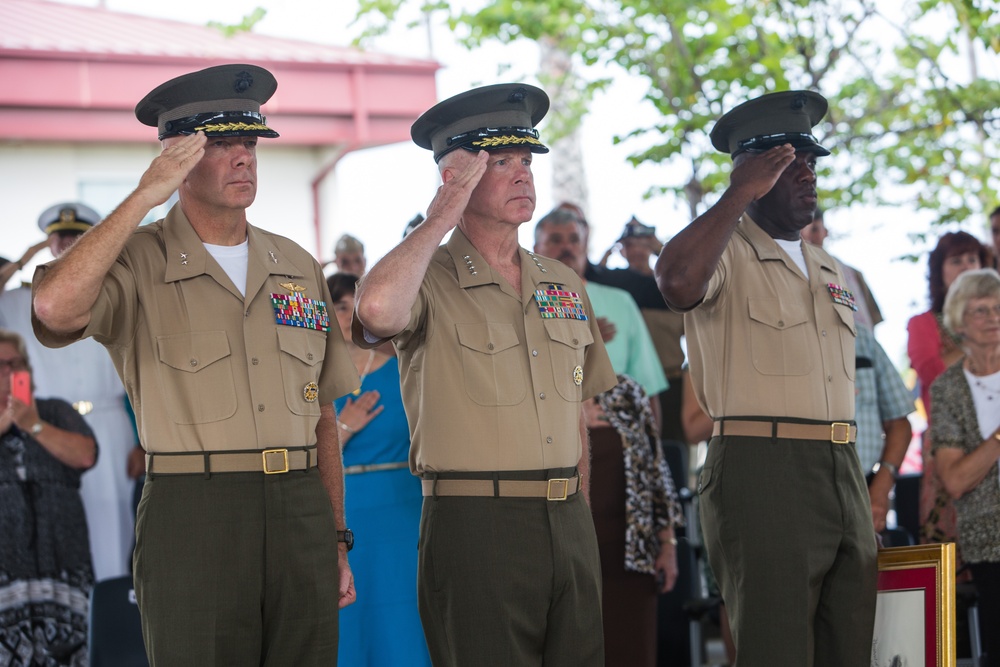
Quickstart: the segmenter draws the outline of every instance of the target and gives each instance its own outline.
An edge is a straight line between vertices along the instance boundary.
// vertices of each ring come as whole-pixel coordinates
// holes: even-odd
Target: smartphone
[[[11,375],[11,392],[12,396],[27,405],[31,405],[31,377],[29,371],[23,370],[21,371],[14,371]]]

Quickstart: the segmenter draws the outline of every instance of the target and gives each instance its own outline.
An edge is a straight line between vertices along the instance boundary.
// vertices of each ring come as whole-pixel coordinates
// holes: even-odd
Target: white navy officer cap
[[[52,206],[45,210],[38,218],[38,226],[46,235],[66,231],[83,233],[100,222],[101,216],[93,209],[79,202],[63,202]]]

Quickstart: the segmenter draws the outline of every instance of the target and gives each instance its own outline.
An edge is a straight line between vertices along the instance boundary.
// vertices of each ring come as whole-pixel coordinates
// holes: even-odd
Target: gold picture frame
[[[878,597],[871,666],[880,667],[903,663],[909,667],[956,667],[955,606],[955,544],[945,543],[881,549],[878,554]]]

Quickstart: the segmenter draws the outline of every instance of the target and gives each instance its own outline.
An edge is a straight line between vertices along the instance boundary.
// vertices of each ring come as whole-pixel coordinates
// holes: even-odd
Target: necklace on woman
[[[978,378],[973,375],[973,382],[985,395],[988,401],[993,401],[996,397],[1000,396],[1000,389],[990,387]]]
[[[369,372],[373,363],[375,356],[375,349],[370,350],[366,365],[360,376],[359,387],[351,393],[355,396],[359,396],[365,379]]]
[[[968,376],[972,378],[973,384],[978,388],[988,401],[994,401],[996,397],[1000,397],[1000,372],[989,374],[982,376],[977,375],[976,368],[973,362],[970,360],[967,366],[968,370]],[[980,377],[987,379],[984,382]]]

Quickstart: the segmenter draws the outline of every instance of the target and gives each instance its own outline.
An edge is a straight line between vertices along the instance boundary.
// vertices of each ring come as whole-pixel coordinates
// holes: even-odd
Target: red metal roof
[[[409,140],[409,126],[421,112],[436,103],[435,72],[440,65],[434,62],[247,33],[227,37],[211,27],[41,0],[3,0],[0,28],[0,139],[51,141],[152,141],[156,132],[138,123],[131,112],[136,102],[159,83],[186,72],[226,62],[249,62],[269,68],[278,79],[278,91],[263,109],[281,134],[283,144],[370,146]]]

